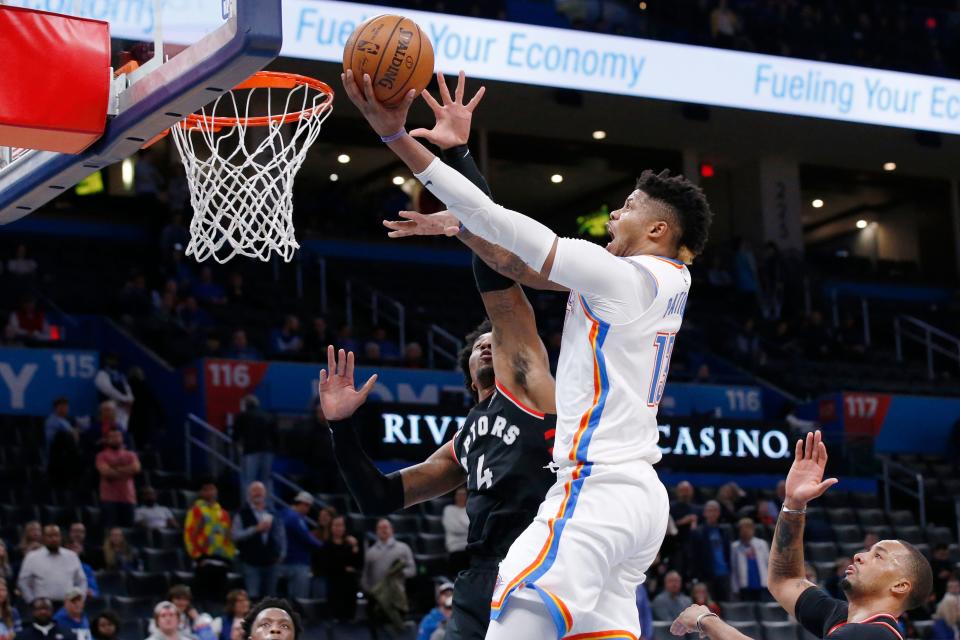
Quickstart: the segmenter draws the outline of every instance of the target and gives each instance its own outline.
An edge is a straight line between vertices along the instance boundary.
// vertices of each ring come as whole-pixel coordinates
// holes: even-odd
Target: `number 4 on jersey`
[[[477,462],[476,477],[476,487],[478,491],[485,488],[491,488],[493,483],[493,475],[491,469],[483,469],[484,459],[484,455],[480,455]]]
[[[668,374],[671,356],[675,341],[676,333],[657,332],[654,345],[655,350],[654,361],[654,367],[647,401],[648,407],[656,407],[662,399]]]

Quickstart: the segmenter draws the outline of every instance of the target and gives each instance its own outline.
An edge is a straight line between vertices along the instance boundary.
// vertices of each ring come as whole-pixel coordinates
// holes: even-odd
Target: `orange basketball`
[[[419,94],[429,83],[434,71],[434,56],[432,44],[416,23],[409,19],[396,15],[381,15],[369,19],[357,27],[346,43],[343,62],[344,70],[352,69],[357,84],[362,88],[363,73],[370,75],[377,101],[392,106],[400,103],[411,88]]]

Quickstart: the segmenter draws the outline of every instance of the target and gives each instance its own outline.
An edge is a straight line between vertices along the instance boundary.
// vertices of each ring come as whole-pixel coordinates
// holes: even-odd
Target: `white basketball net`
[[[293,186],[294,178],[332,109],[332,96],[312,86],[299,84],[293,88],[253,88],[228,91],[198,113],[199,118],[187,119],[170,129],[185,169],[194,212],[186,254],[200,261],[211,258],[222,264],[237,255],[269,261],[274,251],[289,263],[298,247],[293,226]],[[267,122],[259,127],[247,122],[251,106],[261,110],[265,101]],[[296,111],[303,112],[295,121],[284,124],[281,118]],[[217,126],[221,121],[214,118],[238,119],[234,126]]]

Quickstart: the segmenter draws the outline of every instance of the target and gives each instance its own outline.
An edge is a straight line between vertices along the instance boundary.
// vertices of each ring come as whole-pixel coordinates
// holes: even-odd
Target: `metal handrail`
[[[375,325],[380,324],[381,317],[391,323],[396,327],[398,335],[398,351],[402,354],[406,345],[406,310],[404,305],[397,300],[359,281],[348,279],[345,284],[346,307],[345,311],[347,324],[353,325],[353,306],[356,293],[362,292],[369,295],[369,298],[358,298],[358,304],[362,301],[371,310],[371,322]],[[384,307],[393,309],[395,314],[393,317],[384,312]]]
[[[459,353],[463,346],[463,341],[456,336],[435,324],[431,324],[428,329],[427,337],[428,349],[428,366],[435,369],[437,365],[437,355],[441,356],[448,361],[451,366],[455,366],[457,364]],[[452,345],[452,349],[442,346],[438,343],[438,339],[443,340]]]
[[[239,455],[236,445],[230,437],[192,413],[187,416],[185,424],[185,465],[188,475],[192,475],[192,462],[191,445],[207,453],[235,472],[240,473],[240,466],[237,462]],[[203,434],[216,438],[227,445],[228,456],[224,455],[199,438],[192,434],[192,426],[200,427]],[[287,487],[295,493],[305,492],[310,493],[304,488],[283,475],[272,471],[271,476],[272,480]],[[270,496],[275,503],[285,507],[291,506],[275,493],[271,492]],[[312,526],[317,526],[316,521],[306,517],[307,522]]]
[[[882,468],[882,480],[884,487],[884,507],[887,512],[891,511],[891,488],[894,488],[918,500],[919,510],[920,527],[925,528],[927,523],[926,518],[925,481],[921,473],[904,465],[894,461],[885,456],[880,456]],[[917,484],[916,490],[892,478],[890,473],[891,469],[911,477]]]
[[[894,318],[895,347],[898,362],[903,362],[903,339],[907,338],[924,347],[926,353],[927,371],[928,379],[934,379],[935,375],[933,359],[934,353],[956,361],[960,366],[960,338],[957,337],[912,316],[901,314]],[[935,337],[948,344],[948,346],[934,342]]]

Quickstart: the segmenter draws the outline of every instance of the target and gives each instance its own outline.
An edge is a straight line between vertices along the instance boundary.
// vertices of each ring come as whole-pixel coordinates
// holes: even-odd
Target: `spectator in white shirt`
[[[738,523],[739,539],[731,544],[731,572],[732,592],[739,595],[741,600],[748,601],[760,601],[767,590],[767,575],[769,556],[769,545],[765,540],[755,537],[755,524],[750,518],[743,518]]]
[[[141,496],[140,505],[135,509],[134,524],[150,530],[171,529],[178,529],[179,525],[170,509],[157,503],[157,495],[155,489],[148,486],[141,489]]]
[[[466,550],[469,526],[469,521],[466,509],[467,491],[465,487],[461,487],[454,492],[454,503],[445,507],[442,516],[442,522],[445,534],[445,544],[448,554],[448,575],[456,576],[460,571],[468,568],[469,560]]]
[[[70,588],[77,588],[86,593],[87,580],[76,552],[61,547],[62,536],[58,525],[47,525],[43,530],[43,547],[28,553],[23,561],[18,580],[18,587],[25,601],[30,602],[37,598],[46,598],[63,601]]]
[[[126,433],[128,424],[130,412],[135,399],[126,376],[119,368],[119,359],[117,355],[112,353],[105,356],[103,366],[96,375],[94,382],[102,400],[111,400],[117,405],[116,419],[122,430]]]

